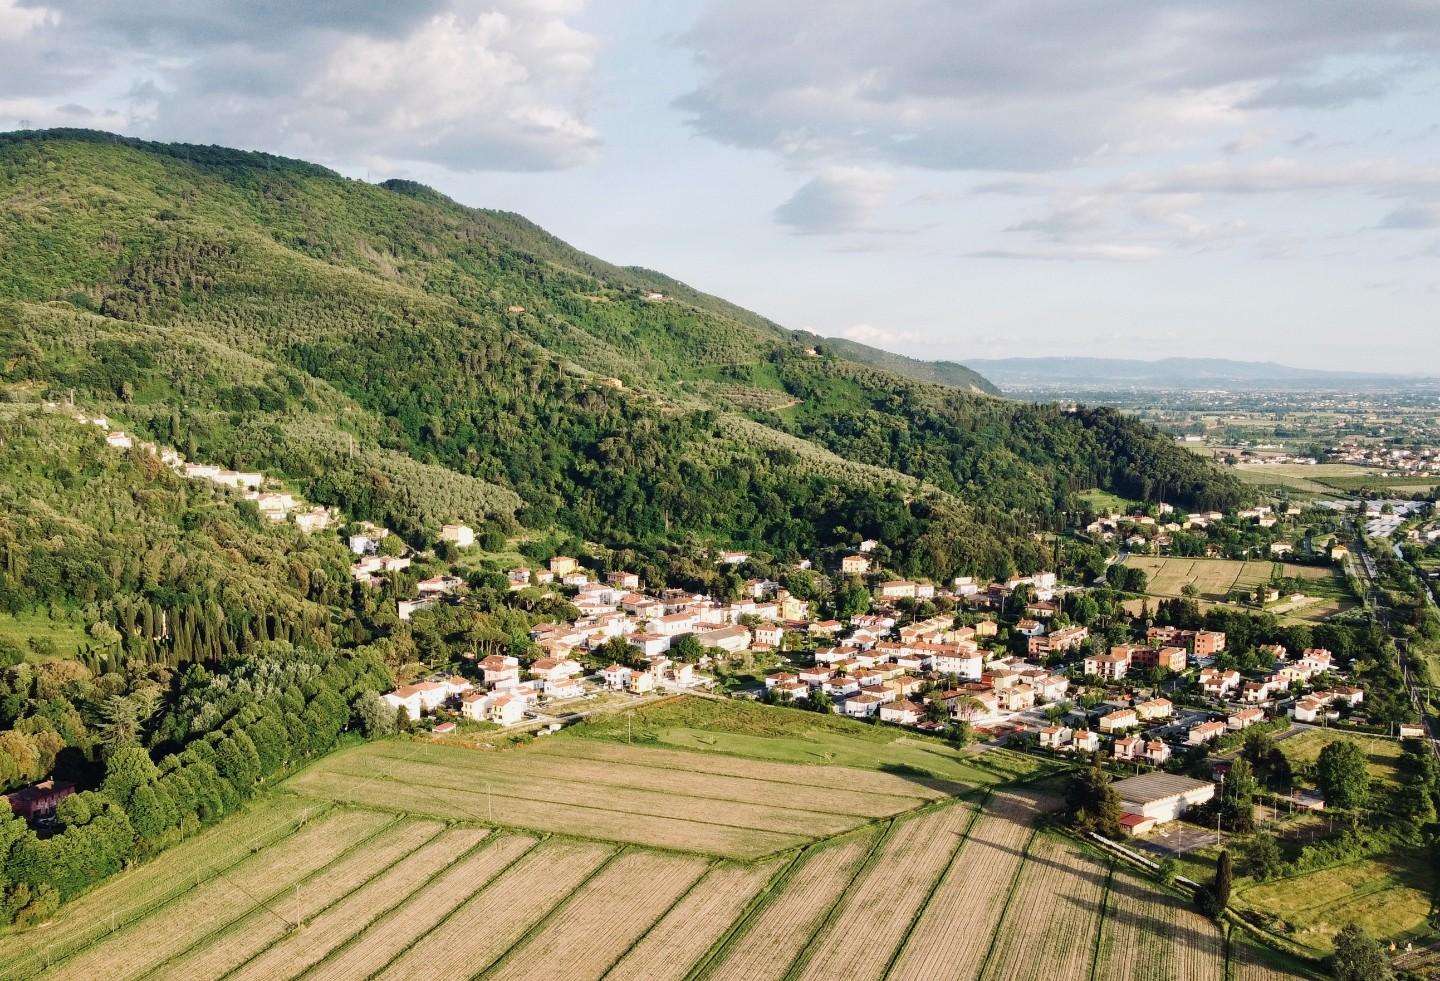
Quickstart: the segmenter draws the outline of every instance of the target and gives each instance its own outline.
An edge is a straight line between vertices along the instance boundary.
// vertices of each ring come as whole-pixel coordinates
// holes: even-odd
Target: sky
[[[467,205],[515,210],[602,259],[657,269],[792,326],[931,359],[1080,355],[1116,357],[1217,356],[1326,368],[1440,374],[1440,4],[1430,0],[1317,3],[1313,0],[668,0],[157,0],[0,0],[0,129],[85,126],[158,140],[215,143],[302,157],[369,181],[401,176],[423,181]]]

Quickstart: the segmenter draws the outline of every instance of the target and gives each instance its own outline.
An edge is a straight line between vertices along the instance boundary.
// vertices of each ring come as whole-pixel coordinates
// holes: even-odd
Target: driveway
[[[1202,848],[1223,843],[1225,836],[1183,821],[1175,821],[1160,826],[1139,842],[1139,846],[1145,850],[1162,857],[1173,855],[1183,855]]]

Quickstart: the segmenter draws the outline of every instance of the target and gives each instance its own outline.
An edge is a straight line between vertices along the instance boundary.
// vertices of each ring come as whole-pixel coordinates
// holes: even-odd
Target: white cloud
[[[1158,0],[1140,5],[1093,0],[980,0],[962,4],[947,0],[826,0],[711,0],[683,41],[695,57],[701,80],[679,103],[698,132],[727,144],[771,149],[792,161],[853,163],[877,161],[940,169],[1044,170],[1145,149],[1282,108],[1334,106],[1382,96],[1404,82],[1413,67],[1440,52],[1440,6],[1397,0],[1328,6],[1321,16],[1309,0]],[[1366,59],[1365,68],[1338,72],[1335,66]]]
[[[19,96],[113,81],[119,62],[133,81],[129,128],[140,135],[258,147],[338,163],[364,158],[386,168],[427,161],[458,170],[544,170],[582,164],[594,155],[600,138],[588,119],[590,85],[599,41],[570,22],[583,7],[581,0],[430,0],[401,4],[376,4],[358,0],[301,0],[252,8],[224,0],[167,0],[146,4],[106,0],[45,0],[55,12],[32,22],[23,44],[0,45],[0,55],[23,54],[22,47],[45,52],[44,70],[13,71],[0,64],[0,89]]]
[[[1440,187],[1440,167],[1415,165],[1395,160],[1360,160],[1338,163],[1329,163],[1286,158],[1274,158],[1269,160],[1242,164],[1229,161],[1192,165],[1124,178],[1111,185],[1114,190],[1153,194],[1180,194],[1210,192],[1242,195],[1314,190],[1359,190],[1380,193],[1397,193],[1417,189]]]
[[[851,167],[845,168],[837,167],[828,169],[804,184],[785,202],[775,210],[775,220],[799,234],[831,234],[874,229],[873,216],[884,204],[893,182],[890,176],[873,170]]]
[[[915,331],[881,327],[863,323],[853,325],[842,330],[839,336],[869,345],[885,347],[923,342],[924,337]]]
[[[1122,243],[1096,243],[1092,244],[1070,244],[1038,247],[1027,249],[980,249],[965,254],[970,258],[1034,260],[1039,261],[1117,261],[1132,262],[1153,259],[1162,255],[1163,251],[1156,246]]]
[[[1440,203],[1407,204],[1391,211],[1380,220],[1378,228],[1402,230],[1427,230],[1440,228]]]

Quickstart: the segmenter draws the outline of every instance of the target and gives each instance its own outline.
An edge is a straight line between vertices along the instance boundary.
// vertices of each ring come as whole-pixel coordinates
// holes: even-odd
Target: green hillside
[[[578,252],[517,215],[465,208],[413,182],[367,185],[302,162],[211,147],[149,144],[90,132],[56,131],[0,136],[0,378],[15,396],[68,389],[140,431],[216,461],[280,472],[311,498],[419,535],[456,516],[499,530],[554,527],[615,546],[736,545],[787,557],[822,557],[865,536],[887,541],[898,569],[915,574],[1003,573],[1043,562],[1028,532],[1054,523],[1079,491],[1094,488],[1197,507],[1225,506],[1241,498],[1240,484],[1151,430],[1109,411],[1022,405],[972,393],[982,384],[932,365],[933,384],[883,352],[812,340],[650,271],[615,266]]]

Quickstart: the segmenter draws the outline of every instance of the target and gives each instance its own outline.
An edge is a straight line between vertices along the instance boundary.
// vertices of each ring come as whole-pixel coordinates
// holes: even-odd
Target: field
[[[1372,936],[1399,943],[1433,933],[1426,922],[1430,914],[1433,879],[1428,870],[1428,861],[1418,855],[1405,855],[1401,861],[1358,860],[1291,877],[1248,886],[1239,892],[1240,903],[1283,921],[1287,938],[1319,952],[1329,952],[1339,924],[1357,922]]]
[[[1159,891],[1128,873],[1116,871],[1111,878],[1106,900],[1106,915],[1098,946],[1095,978],[1099,981],[1126,981],[1131,978],[1166,979],[1189,981],[1213,977],[1215,960],[1224,956],[1224,939],[1219,928],[1178,898]]]
[[[1330,743],[1343,740],[1355,743],[1366,753],[1368,769],[1373,780],[1393,784],[1397,782],[1397,765],[1401,752],[1401,745],[1398,740],[1334,730],[1310,729],[1280,741],[1276,744],[1297,769],[1315,762],[1323,748]]]
[[[748,702],[684,697],[653,703],[621,716],[602,717],[565,730],[554,742],[588,741],[622,742],[653,747],[669,747],[786,763],[846,767],[902,774],[949,794],[1037,775],[1049,765],[1037,759],[1005,751],[979,753],[977,749],[957,749],[942,740],[909,734],[836,716],[765,706]]]
[[[912,810],[940,794],[902,776],[736,759],[714,768],[703,755],[576,740],[540,740],[528,748],[503,752],[484,752],[419,743],[374,743],[338,752],[291,779],[286,786],[297,793],[345,803],[454,820],[466,819],[535,832],[592,837],[616,842],[748,860],[853,830],[877,818]]]
[[[800,764],[591,738],[547,738],[511,750],[483,752],[400,738],[345,750],[302,770],[263,803],[113,880],[39,927],[0,936],[0,978],[212,979],[539,979],[830,979],[1014,978],[1225,977],[1227,946],[1180,899],[1053,834],[1037,830],[1037,817],[1059,805],[1050,790],[1012,784],[959,799],[914,774],[827,764]],[[1169,950],[1168,972],[1151,972]]]
[[[1311,599],[1288,610],[1275,609],[1277,613],[1289,613],[1292,619],[1318,621],[1353,607],[1355,602],[1347,586],[1334,569],[1265,560],[1240,561],[1236,560],[1131,555],[1125,561],[1126,565],[1144,570],[1149,580],[1147,594],[1159,598],[1180,597],[1183,587],[1193,584],[1198,591],[1198,600],[1203,604],[1222,603],[1233,590],[1254,588],[1280,576],[1308,581]]]
[[[1361,467],[1345,464],[1241,464],[1231,469],[1244,482],[1265,486],[1279,486],[1308,493],[1323,494],[1334,494],[1334,489],[1328,485],[1330,479],[1351,479],[1364,478],[1371,472]]]
[[[81,650],[94,643],[78,619],[56,619],[43,612],[27,612],[19,614],[0,614],[0,640],[13,645],[31,662],[72,658]]]

